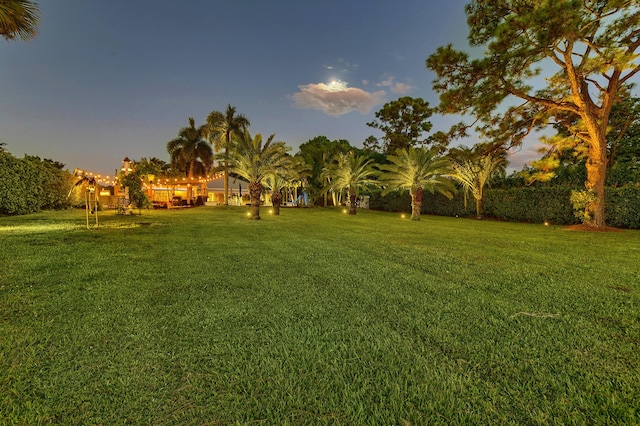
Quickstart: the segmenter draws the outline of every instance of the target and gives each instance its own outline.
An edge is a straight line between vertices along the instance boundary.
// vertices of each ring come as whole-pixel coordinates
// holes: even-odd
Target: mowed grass
[[[245,208],[203,207],[179,211],[144,211],[142,216],[124,217],[102,212],[98,231],[85,229],[83,211],[51,212],[0,220],[0,423],[5,424],[416,424],[638,424],[640,418],[640,232],[594,233],[567,231],[559,227],[424,216],[422,222],[412,222],[395,214],[365,211],[350,217],[338,209],[284,209],[278,218],[262,209],[263,221],[247,221]]]

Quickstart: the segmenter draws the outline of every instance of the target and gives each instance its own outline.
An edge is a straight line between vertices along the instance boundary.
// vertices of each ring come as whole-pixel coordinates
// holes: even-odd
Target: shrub
[[[73,184],[70,173],[62,170],[63,165],[49,160],[41,160],[40,158],[27,156],[23,159],[19,159],[6,152],[0,152],[0,215],[19,215],[31,213],[45,209],[61,209],[69,206],[69,200],[68,193]]]
[[[629,228],[640,229],[640,186],[628,186],[620,188],[606,188],[605,193],[605,213],[606,223],[610,226],[624,228]]]
[[[572,224],[577,223],[570,200],[572,188],[568,187],[533,186],[535,187],[527,187],[504,189],[492,189],[485,192],[485,211],[487,216],[510,221],[537,223],[548,222],[558,224]]]
[[[571,193],[577,188],[570,186],[535,186],[503,189],[490,189],[485,192],[485,216],[510,221],[536,223],[548,222],[563,225],[580,223],[574,212],[571,200]],[[615,227],[640,229],[640,186],[627,186],[620,188],[607,188],[605,195],[605,211],[607,224]],[[473,199],[465,208],[463,195],[459,193],[451,200],[438,194],[427,193],[423,195],[422,213],[428,214],[465,217],[474,215]],[[399,212],[409,212],[411,207],[408,193],[393,192],[383,197],[380,196],[380,191],[371,191],[370,196],[370,209]]]

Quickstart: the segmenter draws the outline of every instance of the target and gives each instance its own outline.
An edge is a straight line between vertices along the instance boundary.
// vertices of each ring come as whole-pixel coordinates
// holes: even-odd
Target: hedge
[[[41,160],[37,157],[26,156],[22,159],[17,158],[6,152],[0,152],[0,215],[19,215],[31,213],[47,209],[61,209],[69,206],[69,200],[68,193],[73,185],[71,173],[62,170],[52,162],[48,160]]]
[[[563,225],[580,223],[574,214],[569,198],[572,190],[581,188],[562,186],[536,186],[504,189],[489,189],[485,191],[484,209],[486,217],[510,221],[536,223],[546,222]],[[622,228],[640,229],[640,186],[628,186],[620,188],[607,188],[605,194],[605,212],[607,225]],[[470,197],[465,209],[463,194],[459,192],[451,201],[440,194],[431,194],[427,192],[423,195],[422,213],[447,216],[475,217],[475,201]],[[369,208],[382,211],[411,212],[411,202],[408,192],[394,192],[382,197],[379,191],[371,191]]]

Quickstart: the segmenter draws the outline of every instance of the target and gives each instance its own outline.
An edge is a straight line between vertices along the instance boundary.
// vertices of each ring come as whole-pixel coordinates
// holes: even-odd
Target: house
[[[230,176],[228,178],[228,185],[229,205],[244,205],[249,203],[249,189],[248,191],[249,182],[242,179]],[[207,205],[224,205],[224,176],[219,176],[212,179],[207,182],[207,188],[208,194]]]

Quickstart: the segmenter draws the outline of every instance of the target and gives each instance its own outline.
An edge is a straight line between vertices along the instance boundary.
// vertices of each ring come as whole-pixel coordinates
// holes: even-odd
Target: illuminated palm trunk
[[[274,191],[271,198],[273,207],[273,215],[279,215],[280,211],[280,207],[282,199],[282,194],[278,191]]]
[[[421,209],[423,192],[423,188],[420,187],[416,189],[411,188],[410,191],[412,211],[411,220],[420,221],[421,219]]]
[[[223,204],[225,205],[229,205],[229,199],[228,176],[228,159],[229,153],[228,148],[225,148],[225,157],[223,167],[224,168],[223,173],[223,177],[224,181],[223,184],[224,200]]]
[[[356,194],[354,189],[350,188],[349,191],[349,202],[350,200],[349,209],[349,214],[352,215],[356,215]]]
[[[250,220],[260,220],[260,199],[262,192],[262,184],[259,182],[251,182],[248,187],[250,196],[251,203],[250,210]]]
[[[478,220],[483,219],[484,212],[483,191],[483,187],[478,184],[478,190],[476,194],[474,194],[476,203],[476,216]]]

